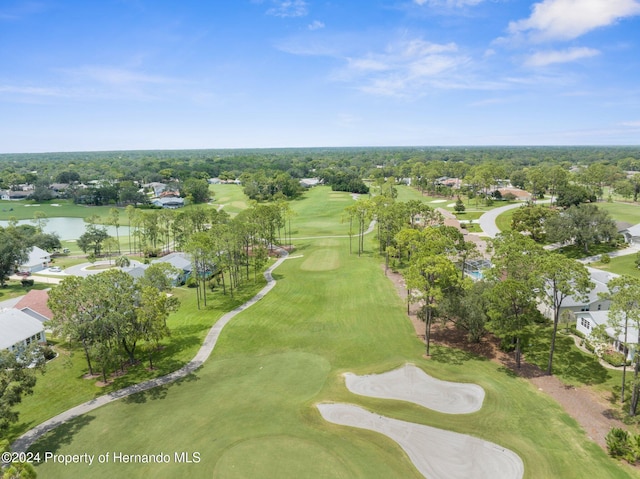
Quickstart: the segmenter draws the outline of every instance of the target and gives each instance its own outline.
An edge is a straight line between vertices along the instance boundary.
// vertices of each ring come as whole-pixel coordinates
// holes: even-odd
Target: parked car
[[[61,268],[56,266],[52,266],[54,267],[50,267],[49,270],[51,272],[61,272]]]

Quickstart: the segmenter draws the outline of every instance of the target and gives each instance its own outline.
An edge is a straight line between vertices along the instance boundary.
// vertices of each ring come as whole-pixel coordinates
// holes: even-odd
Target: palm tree
[[[131,263],[129,258],[123,255],[115,259],[115,264],[117,267],[124,268],[129,267]]]

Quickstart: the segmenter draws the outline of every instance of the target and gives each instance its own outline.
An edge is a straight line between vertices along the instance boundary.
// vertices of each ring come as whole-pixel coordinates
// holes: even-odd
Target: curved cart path
[[[197,369],[208,359],[216,344],[223,327],[234,317],[257,302],[273,289],[276,283],[271,273],[289,256],[286,251],[280,249],[280,258],[269,268],[263,273],[268,283],[256,295],[244,304],[222,316],[211,328],[198,352],[192,360],[181,368],[169,374],[121,389],[96,398],[74,407],[42,423],[19,437],[12,445],[12,450],[18,452],[25,452],[35,441],[48,432],[60,425],[104,405],[140,392],[146,391],[155,387],[168,384],[185,377]]]

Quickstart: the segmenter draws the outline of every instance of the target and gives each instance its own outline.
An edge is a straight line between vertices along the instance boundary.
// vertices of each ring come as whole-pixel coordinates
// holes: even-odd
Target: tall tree
[[[515,232],[501,233],[492,242],[493,255],[492,259],[494,267],[487,272],[487,276],[492,285],[487,294],[490,304],[488,315],[495,332],[504,340],[511,340],[515,348],[516,365],[520,368],[521,352],[521,336],[525,327],[533,321],[536,316],[536,293],[542,286],[542,282],[537,270],[537,265],[545,251],[531,239]]]
[[[571,206],[560,215],[550,218],[547,222],[546,230],[548,237],[551,241],[568,242],[572,241],[583,249],[585,253],[589,253],[589,248],[594,244],[612,241],[615,237],[617,233],[616,225],[608,211],[599,209],[595,204],[581,204],[577,206]]]
[[[608,282],[609,298],[611,302],[608,316],[610,325],[618,334],[622,334],[624,338],[625,354],[628,350],[629,342],[629,327],[634,326],[638,334],[635,343],[640,345],[640,279],[627,275],[623,275],[612,279]],[[634,357],[634,376],[631,402],[628,415],[635,416],[640,395],[640,356],[637,351]],[[621,402],[625,401],[626,355],[623,367],[621,394]]]
[[[18,412],[13,408],[22,401],[23,396],[32,394],[36,381],[36,370],[43,370],[44,364],[44,357],[38,348],[32,346],[18,351],[0,350],[0,436],[4,434],[12,424],[18,420]]]
[[[576,261],[558,253],[545,253],[538,265],[538,270],[544,287],[540,289],[540,296],[542,300],[552,311],[553,326],[547,370],[547,374],[551,375],[556,338],[560,315],[560,310],[565,299],[570,296],[581,297],[585,296],[594,285],[590,282],[589,274],[585,267]]]
[[[17,265],[24,263],[28,257],[26,244],[17,236],[7,229],[0,227],[0,286],[5,286],[5,278],[14,272]]]

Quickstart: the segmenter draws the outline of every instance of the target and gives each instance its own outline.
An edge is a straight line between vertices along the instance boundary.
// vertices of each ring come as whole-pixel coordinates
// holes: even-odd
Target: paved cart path
[[[74,407],[42,423],[19,437],[12,445],[12,451],[24,452],[38,439],[46,433],[54,429],[60,425],[104,405],[140,392],[171,383],[188,375],[197,369],[208,359],[216,344],[222,329],[231,319],[257,302],[273,289],[276,283],[271,273],[288,257],[287,251],[281,250],[279,259],[269,268],[264,273],[267,283],[256,295],[244,304],[222,316],[211,328],[198,352],[192,360],[181,368],[169,374],[121,389],[96,398]]]

